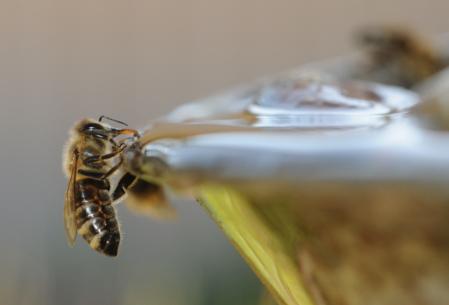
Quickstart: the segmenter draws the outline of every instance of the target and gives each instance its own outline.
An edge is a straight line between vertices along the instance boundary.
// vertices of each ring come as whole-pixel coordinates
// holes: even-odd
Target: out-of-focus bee
[[[376,27],[366,28],[360,32],[357,37],[358,42],[368,55],[369,65],[364,73],[369,80],[411,88],[444,68],[445,64],[441,57],[431,45],[421,38],[415,33],[396,27],[380,26]]]
[[[140,136],[136,130],[130,129],[115,129],[101,120],[108,117],[101,116],[98,121],[91,119],[85,119],[76,124],[71,132],[71,136],[67,144],[64,159],[64,167],[66,174],[69,179],[65,197],[64,218],[66,232],[69,244],[73,245],[78,233],[89,243],[90,247],[99,252],[109,256],[117,256],[121,236],[115,210],[112,204],[121,201],[128,192],[133,206],[141,209],[152,209],[156,205],[164,205],[165,199],[161,186],[141,180],[129,173],[124,172],[112,192],[110,178],[116,173],[121,172],[121,167],[123,162],[121,154],[128,145],[135,142]],[[123,139],[117,140],[121,135]],[[119,123],[124,123],[107,118]]]

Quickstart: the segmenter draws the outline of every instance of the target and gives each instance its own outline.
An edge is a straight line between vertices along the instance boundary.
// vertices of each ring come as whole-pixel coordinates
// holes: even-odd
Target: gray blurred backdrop
[[[70,126],[78,119],[106,114],[124,120],[134,127],[143,126],[148,120],[162,115],[181,103],[208,95],[218,90],[264,75],[280,71],[308,61],[330,57],[347,52],[351,47],[350,36],[358,27],[368,24],[388,23],[409,25],[425,35],[446,32],[449,27],[449,0],[410,1],[362,0],[325,1],[207,0],[178,1],[164,0],[132,1],[102,0],[1,0],[0,5],[0,131],[1,135],[0,172],[0,305],[41,304],[102,304],[152,304],[156,305],[213,304],[256,305],[261,291],[260,284],[217,228],[193,201],[177,201],[180,219],[173,223],[150,221],[132,214],[122,206],[119,213],[125,236],[118,259],[106,258],[95,253],[79,240],[74,249],[67,247],[63,228],[62,209],[66,182],[61,170],[61,152]]]

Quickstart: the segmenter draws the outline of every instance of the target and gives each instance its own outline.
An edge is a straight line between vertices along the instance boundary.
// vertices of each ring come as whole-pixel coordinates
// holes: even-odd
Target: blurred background
[[[263,75],[275,73],[307,62],[344,54],[352,49],[351,36],[359,27],[369,24],[405,24],[425,35],[435,35],[449,30],[449,2],[445,0],[411,1],[363,1],[357,0],[321,1],[209,0],[175,1],[167,0],[131,1],[1,0],[0,5],[0,128],[2,146],[0,156],[0,305],[49,304],[202,305],[258,305],[262,289],[259,282],[218,229],[196,203],[190,200],[176,200],[180,219],[170,223],[149,220],[131,213],[123,206],[118,207],[124,235],[120,256],[115,259],[99,256],[80,239],[73,250],[67,246],[63,225],[62,211],[66,180],[61,171],[61,154],[68,130],[74,122],[84,117],[95,117],[105,114],[127,122],[133,127],[143,127],[149,119],[161,116],[180,104],[205,96]]]

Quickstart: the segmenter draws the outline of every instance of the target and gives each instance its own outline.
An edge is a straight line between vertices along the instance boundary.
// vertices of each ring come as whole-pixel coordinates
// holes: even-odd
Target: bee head
[[[90,119],[85,119],[76,125],[75,129],[78,134],[82,136],[95,138],[104,140],[108,140],[111,136],[113,131],[112,127],[104,123],[100,122]]]

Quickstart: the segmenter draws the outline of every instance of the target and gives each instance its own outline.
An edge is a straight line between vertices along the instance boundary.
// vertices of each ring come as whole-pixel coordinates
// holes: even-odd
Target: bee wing
[[[77,235],[77,231],[75,215],[75,186],[77,170],[78,158],[78,154],[74,153],[71,163],[72,167],[65,195],[64,212],[64,221],[67,239],[70,246],[73,246]]]

